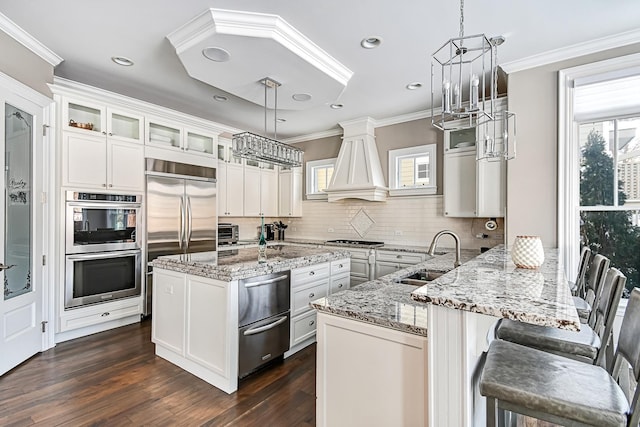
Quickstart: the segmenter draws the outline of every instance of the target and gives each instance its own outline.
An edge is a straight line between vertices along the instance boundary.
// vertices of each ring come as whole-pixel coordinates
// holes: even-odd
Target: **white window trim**
[[[388,150],[389,170],[389,196],[395,196],[434,195],[437,191],[437,169],[436,144],[430,144],[392,150]],[[420,154],[428,154],[430,161],[430,168],[429,179],[430,185],[426,186],[407,188],[397,188],[397,159],[401,157],[418,155]]]
[[[558,244],[561,259],[564,265],[566,277],[574,277],[578,264],[579,252],[575,246],[579,239],[579,187],[580,151],[578,147],[578,124],[573,120],[574,82],[578,79],[583,79],[596,75],[640,66],[640,54],[634,54],[562,70],[559,71],[558,109],[559,113],[558,128]]]
[[[328,199],[328,194],[324,192],[313,192],[313,178],[314,174],[312,172],[314,168],[319,167],[331,166],[335,166],[337,158],[331,158],[329,159],[325,159],[310,161],[306,161],[306,198],[310,200],[319,200]]]

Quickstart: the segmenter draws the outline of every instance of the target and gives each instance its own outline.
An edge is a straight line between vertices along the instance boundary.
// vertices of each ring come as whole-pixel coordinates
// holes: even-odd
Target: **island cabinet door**
[[[185,339],[185,299],[186,295],[185,274],[164,270],[154,269],[153,274],[152,313],[153,311],[152,324],[152,341],[156,344],[166,348],[184,357]]]
[[[367,427],[382,426],[428,426],[427,338],[382,327],[367,323],[317,312],[317,323],[316,419],[318,427],[333,426]]]

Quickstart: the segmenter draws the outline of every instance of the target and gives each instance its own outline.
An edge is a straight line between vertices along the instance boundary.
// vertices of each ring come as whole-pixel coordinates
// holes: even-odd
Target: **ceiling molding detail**
[[[278,15],[218,9],[207,9],[171,33],[167,37],[190,76],[213,86],[254,102],[258,97],[251,86],[265,77],[289,80],[280,82],[285,86],[298,82],[304,84],[305,78],[312,82],[316,80],[322,80],[321,75],[325,76],[326,81],[317,96],[328,88],[335,95],[330,97],[329,102],[334,102],[352,77],[353,72],[293,27]],[[231,53],[231,59],[223,68],[236,79],[225,78],[211,72],[211,64],[207,64],[201,54],[203,46],[212,46],[221,47]],[[255,78],[247,69],[256,68],[252,61],[258,61],[269,74]],[[290,62],[301,68],[306,64],[306,69],[292,70],[288,73],[284,72],[280,62]],[[249,74],[253,77],[253,81],[243,81]]]
[[[61,63],[63,59],[16,24],[4,15],[5,14],[0,13],[0,29],[21,44],[54,67]]]
[[[332,129],[326,131],[318,132],[310,134],[303,135],[281,140],[287,144],[293,144],[308,141],[331,137],[336,136],[342,136],[343,132],[342,129]]]
[[[553,50],[519,60],[500,64],[500,67],[508,74],[510,74],[529,69],[561,61],[610,49],[624,46],[640,42],[640,29],[630,31],[611,36],[601,38]]]

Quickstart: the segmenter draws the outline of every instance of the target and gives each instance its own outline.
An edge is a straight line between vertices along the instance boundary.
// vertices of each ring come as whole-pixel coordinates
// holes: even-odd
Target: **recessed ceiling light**
[[[330,104],[330,108],[335,109],[339,109],[343,108],[344,105],[339,103],[332,103],[334,104]]]
[[[406,85],[406,89],[411,90],[416,90],[421,88],[422,87],[422,83],[418,82],[413,82],[411,83]]]
[[[114,56],[110,59],[115,63],[122,66],[130,66],[134,65],[134,63],[131,59],[121,56]]]
[[[213,99],[220,102],[224,102],[228,100],[229,99],[225,96],[221,95],[215,95],[214,94]]]
[[[301,102],[303,102],[311,100],[312,96],[310,94],[304,93],[296,93],[298,94],[293,94],[292,97],[295,100]]]
[[[362,47],[366,49],[370,49],[377,48],[382,43],[382,39],[378,37],[374,36],[370,36],[363,39],[362,39],[361,43],[360,43]]]
[[[230,53],[226,50],[222,48],[218,47],[207,47],[202,50],[203,55],[208,59],[215,62],[225,62],[229,61],[230,57]]]
[[[278,117],[277,122],[282,123],[286,122],[286,119],[282,118],[279,118]]]

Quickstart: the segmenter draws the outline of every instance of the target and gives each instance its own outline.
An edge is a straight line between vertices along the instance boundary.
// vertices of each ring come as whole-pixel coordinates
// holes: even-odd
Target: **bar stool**
[[[578,273],[575,282],[569,282],[570,287],[572,291],[572,295],[584,298],[586,289],[585,284],[586,273],[589,262],[591,255],[591,250],[586,246],[582,246],[580,254],[580,258],[578,266]]]
[[[560,356],[506,341],[494,340],[488,350],[480,380],[480,393],[487,398],[486,427],[495,427],[499,418],[504,421],[504,411],[508,410],[557,424],[574,426],[581,425],[637,427],[640,420],[640,387],[636,386],[630,403],[618,382],[629,363],[635,381],[640,380],[640,342],[637,338],[640,334],[640,289],[633,289],[623,320],[619,342],[615,353],[614,364],[611,373],[599,366],[590,365]]]
[[[498,322],[495,333],[497,338],[567,357],[584,362],[600,365],[604,363],[607,346],[611,339],[614,319],[627,278],[618,270],[611,267],[606,273],[599,300],[589,324],[582,324],[579,332],[570,331],[557,328],[537,325],[506,319],[502,319]]]
[[[610,260],[606,257],[600,254],[593,255],[593,257],[589,267],[588,276],[586,283],[585,297],[581,298],[577,296],[573,297],[575,307],[582,322],[587,323],[591,314],[593,306],[599,294],[600,288],[604,278],[604,272],[606,272],[610,264]]]

